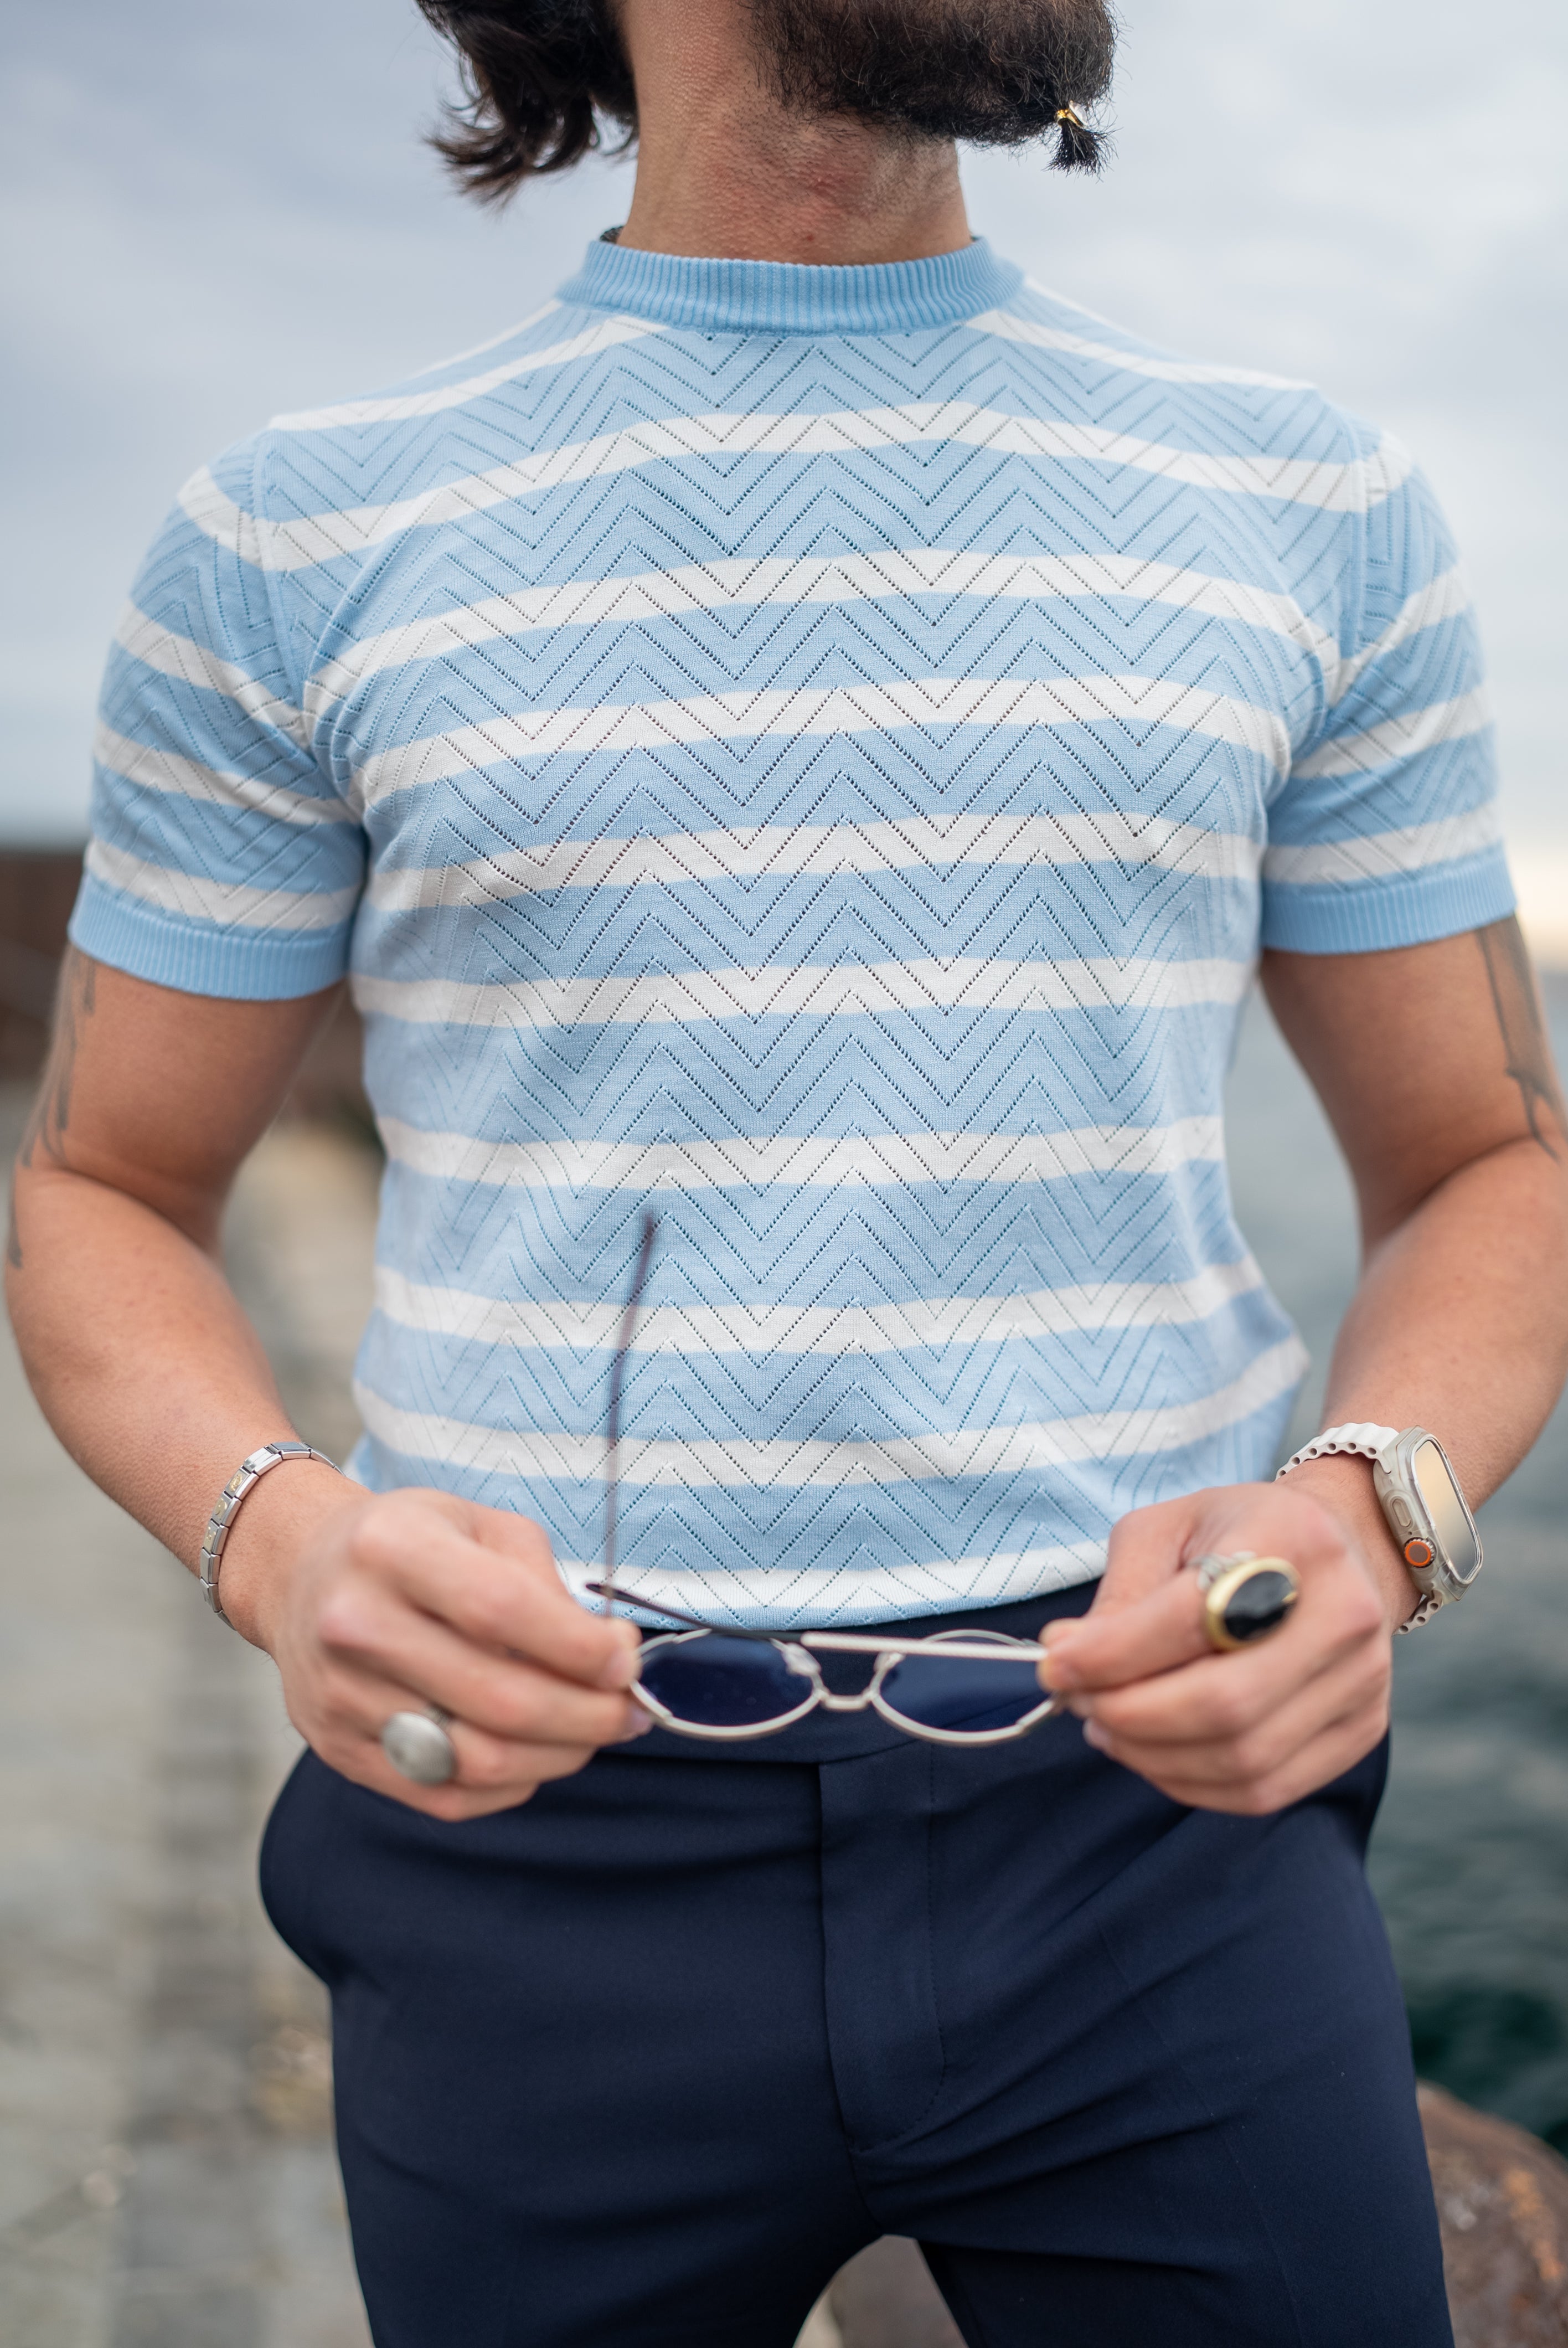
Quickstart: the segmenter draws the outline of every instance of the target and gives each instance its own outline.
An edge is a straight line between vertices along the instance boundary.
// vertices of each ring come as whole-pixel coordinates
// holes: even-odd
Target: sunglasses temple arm
[[[632,1341],[650,1269],[658,1218],[645,1210],[631,1287],[621,1319],[611,1368],[607,1427],[605,1525],[603,1548],[604,1581],[593,1586],[603,1601],[601,1612],[611,1613],[617,1593],[615,1586],[620,1406],[626,1360]]]
[[[585,1585],[589,1593],[633,1606],[689,1628],[711,1632],[716,1635],[775,1645],[780,1643],[776,1634],[751,1628],[715,1625],[702,1619],[650,1600],[633,1591],[604,1582],[590,1582]]]

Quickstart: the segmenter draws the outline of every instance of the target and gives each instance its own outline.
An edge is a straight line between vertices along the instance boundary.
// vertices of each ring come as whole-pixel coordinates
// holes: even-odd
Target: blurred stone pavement
[[[3,2348],[367,2348],[331,2141],[329,2050],[323,1993],[271,1932],[255,1890],[255,1849],[267,1807],[299,1749],[267,1662],[210,1616],[169,1557],[89,1485],[55,1443],[26,1390],[8,1330],[0,1347],[0,2283]],[[344,1373],[369,1298],[374,1169],[368,1152],[318,1128],[277,1128],[244,1171],[231,1221],[231,1262],[302,1427],[339,1458],[354,1435]],[[24,1091],[0,1090],[0,1146],[7,1167],[21,1128]]]

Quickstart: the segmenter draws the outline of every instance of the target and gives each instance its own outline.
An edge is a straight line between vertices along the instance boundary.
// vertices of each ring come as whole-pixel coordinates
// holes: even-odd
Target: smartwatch
[[[1280,1478],[1306,1461],[1337,1454],[1358,1454],[1371,1459],[1373,1487],[1390,1531],[1422,1599],[1401,1630],[1421,1627],[1442,1605],[1462,1598],[1481,1570],[1484,1556],[1475,1523],[1451,1465],[1437,1438],[1419,1426],[1399,1431],[1372,1423],[1332,1427],[1296,1452],[1276,1473]]]

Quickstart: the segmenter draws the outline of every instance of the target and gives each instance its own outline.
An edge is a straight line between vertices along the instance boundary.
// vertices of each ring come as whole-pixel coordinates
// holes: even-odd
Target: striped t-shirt
[[[435,1484],[537,1519],[574,1583],[600,1553],[609,1363],[645,1207],[660,1215],[659,1246],[624,1389],[620,1572],[680,1608],[753,1623],[849,1622],[1014,1600],[1093,1576],[1112,1520],[1135,1505],[1268,1471],[1303,1357],[1232,1220],[1221,1119],[1222,1076],[1260,943],[1315,953],[1400,946],[1489,922],[1510,911],[1474,628],[1443,521],[1404,451],[1298,383],[1177,359],[1023,280],[983,243],[927,261],[852,269],[671,258],[600,242],[545,312],[395,391],[282,417],[190,480],[142,571],[108,672],[89,867],[72,934],[87,954],[174,989],[240,998],[289,997],[353,974],[386,1158],[375,1308],[358,1363],[366,1484]]]

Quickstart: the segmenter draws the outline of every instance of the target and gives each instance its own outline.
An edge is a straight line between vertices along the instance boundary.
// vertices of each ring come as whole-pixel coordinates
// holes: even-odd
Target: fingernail
[[[1048,1690],[1059,1693],[1077,1686],[1080,1683],[1080,1676],[1074,1666],[1072,1658],[1061,1637],[1048,1639],[1046,1633],[1041,1633],[1041,1642],[1046,1653],[1039,1667],[1039,1675],[1042,1684]]]
[[[633,1702],[627,1708],[628,1723],[618,1741],[622,1742],[633,1741],[651,1731],[656,1725],[652,1716]]]
[[[1109,1751],[1112,1740],[1100,1723],[1091,1717],[1082,1723],[1082,1735],[1085,1742],[1098,1751],[1104,1752]]]
[[[641,1642],[634,1645],[619,1647],[601,1669],[596,1684],[606,1690],[618,1691],[630,1686],[637,1678],[640,1666]]]

